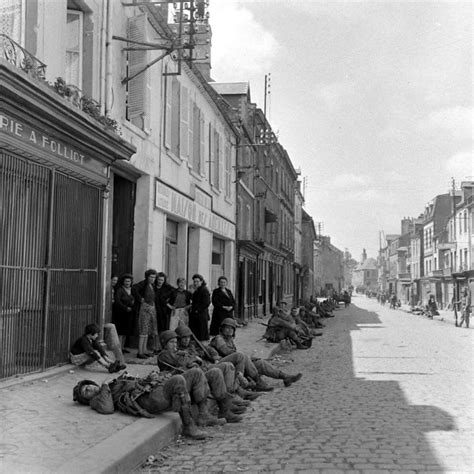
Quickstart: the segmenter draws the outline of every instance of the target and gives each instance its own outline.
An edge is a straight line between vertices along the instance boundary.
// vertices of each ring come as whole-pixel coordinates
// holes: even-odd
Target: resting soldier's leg
[[[183,435],[195,439],[206,439],[206,434],[197,428],[191,414],[191,410],[190,397],[187,391],[187,387],[188,383],[184,376],[180,375],[174,375],[162,385],[160,385],[149,393],[143,395],[137,399],[139,405],[151,413],[160,413],[164,411],[172,410],[179,413],[181,419],[183,424]]]
[[[125,360],[122,351],[121,346],[121,342],[117,332],[115,324],[111,323],[104,324],[104,341],[106,344],[108,349],[112,351],[114,355],[116,360],[120,362],[120,365],[125,365]]]
[[[268,362],[264,360],[260,359],[254,359],[252,360],[260,375],[264,375],[272,378],[279,379],[283,380],[285,386],[288,387],[293,383],[301,379],[302,375],[301,373],[294,375],[287,374],[281,371],[273,366]]]
[[[232,393],[236,390],[236,372],[235,368],[233,364],[229,362],[222,362],[222,361],[215,365],[215,368],[219,369],[222,373],[224,380],[225,385],[227,392]],[[209,382],[209,377],[207,381]]]

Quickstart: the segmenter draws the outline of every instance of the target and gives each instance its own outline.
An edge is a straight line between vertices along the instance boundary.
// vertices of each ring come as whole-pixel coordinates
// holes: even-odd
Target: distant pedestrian
[[[455,303],[460,304],[461,316],[459,327],[462,327],[463,323],[465,323],[467,329],[469,326],[470,317],[471,309],[471,296],[469,291],[466,287],[463,292],[463,295],[460,300]]]
[[[204,278],[199,274],[195,274],[193,277],[193,284],[195,289],[192,296],[192,303],[189,318],[189,327],[199,341],[209,341],[209,336],[208,324],[209,318],[209,308],[211,301],[210,293]]]
[[[211,323],[209,332],[211,336],[219,335],[219,329],[223,320],[227,318],[234,318],[235,299],[230,289],[227,288],[228,281],[225,276],[220,276],[217,283],[219,285],[213,290],[211,300],[213,308]]]

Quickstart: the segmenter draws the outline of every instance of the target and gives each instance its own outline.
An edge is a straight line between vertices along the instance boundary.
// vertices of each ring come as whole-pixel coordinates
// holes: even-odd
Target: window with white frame
[[[0,0],[0,33],[5,34],[14,41],[23,46],[25,41],[24,35],[25,31],[25,0]]]
[[[83,38],[83,14],[81,11],[73,10],[67,10],[66,47],[65,74],[65,80],[67,84],[70,84],[82,89],[82,70],[83,48],[82,44]]]

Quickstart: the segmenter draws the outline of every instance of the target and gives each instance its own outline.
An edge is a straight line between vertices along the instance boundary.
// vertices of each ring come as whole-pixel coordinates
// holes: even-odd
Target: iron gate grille
[[[101,222],[100,189],[45,167],[14,156],[0,153],[0,378],[37,371],[66,362],[71,342],[81,334],[85,324],[99,321],[99,275]]]

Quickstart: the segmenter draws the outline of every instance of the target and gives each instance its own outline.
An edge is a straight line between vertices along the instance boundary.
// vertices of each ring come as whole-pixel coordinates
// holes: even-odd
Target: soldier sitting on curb
[[[120,360],[113,361],[108,355],[103,346],[98,342],[99,332],[99,327],[95,324],[88,324],[85,328],[83,336],[76,340],[72,346],[70,352],[70,361],[73,365],[82,366],[87,366],[95,362],[96,362],[106,368],[110,373],[117,372],[126,368],[125,364],[121,363]],[[113,330],[115,330],[115,326],[111,324],[108,326],[113,326]]]
[[[249,400],[255,400],[261,394],[259,393],[246,390],[241,386],[242,380],[246,386],[247,384],[243,375],[244,365],[244,355],[237,352],[221,359],[215,349],[211,347],[203,345],[194,335],[188,326],[182,325],[177,327],[175,331],[178,337],[178,350],[177,354],[179,358],[181,366],[184,364],[199,366],[205,372],[213,368],[218,368],[222,371],[228,392],[232,395],[234,403],[245,406],[250,404]]]
[[[91,380],[83,380],[76,385],[73,390],[73,400],[85,405],[89,405],[95,410],[103,414],[111,414],[116,409],[127,414],[151,418],[158,414],[168,411],[174,411],[179,413],[183,426],[182,434],[193,439],[206,439],[206,433],[198,429],[192,416],[191,403],[191,393],[195,403],[207,400],[209,389],[205,376],[195,372],[188,373],[186,377],[182,375],[162,374],[154,371],[144,378],[134,377],[124,373],[114,380],[103,383],[101,387]]]
[[[257,358],[251,358],[244,354],[244,376],[248,379],[255,382],[255,391],[270,391],[274,389],[263,381],[262,376],[266,376],[277,379],[282,379],[286,388],[293,383],[301,379],[302,375],[301,373],[294,375],[287,374],[274,367],[267,361]],[[211,340],[210,345],[215,348],[221,357],[225,357],[238,351],[234,342],[236,327],[236,322],[231,318],[226,318],[221,324],[218,335]]]
[[[263,337],[267,339],[270,342],[278,343],[286,339],[287,339],[298,349],[309,349],[311,346],[312,338],[304,334],[303,326],[296,323],[295,316],[298,312],[298,308],[293,308],[291,314],[287,313],[284,309],[286,302],[280,302],[279,306],[274,306],[272,315],[268,323],[267,329]]]
[[[238,407],[233,404],[224,379],[224,373],[231,378],[231,385],[235,384],[235,370],[232,364],[228,363],[222,364],[218,367],[211,368],[205,372],[201,369],[194,357],[190,357],[177,350],[177,334],[173,331],[167,330],[160,333],[160,341],[163,348],[158,354],[157,359],[158,366],[161,371],[181,372],[185,378],[191,371],[198,372],[204,376],[208,383],[210,392],[216,401],[219,408],[218,418],[211,415],[208,409],[207,399],[196,402],[198,407],[199,414],[197,418],[197,424],[201,426],[208,426],[220,424],[219,418],[223,418],[230,423],[235,423],[241,421],[242,417],[236,414],[235,411],[243,412],[242,407]]]

